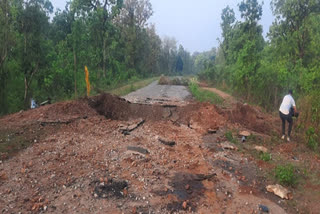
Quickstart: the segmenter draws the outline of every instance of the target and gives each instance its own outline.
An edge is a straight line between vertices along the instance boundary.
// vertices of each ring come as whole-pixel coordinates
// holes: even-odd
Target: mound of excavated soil
[[[22,111],[17,113],[5,116],[2,118],[0,118],[0,124],[5,124],[6,128],[17,127],[38,123],[45,122],[64,122],[76,119],[90,116],[97,115],[96,111],[90,107],[85,99],[79,99],[81,100],[62,102],[44,106],[34,109],[26,111]]]
[[[209,128],[216,129],[223,125],[226,121],[223,116],[218,113],[217,109],[214,105],[208,104],[202,104],[198,103],[185,106],[163,105],[156,105],[142,104],[130,103],[123,99],[109,94],[104,94],[92,98],[89,102],[91,107],[95,109],[99,114],[104,115],[107,119],[122,120],[127,120],[141,118],[151,121],[167,120],[171,121],[175,123],[180,123],[188,126],[195,129],[204,131]]]
[[[270,115],[264,113],[259,109],[246,104],[237,103],[235,107],[230,110],[226,110],[225,114],[230,122],[235,123],[237,123],[253,131],[259,132],[260,133],[269,134],[273,131],[277,129],[274,125],[278,123],[275,123],[274,118],[270,117]]]
[[[237,103],[234,108],[226,110],[222,110],[213,105],[209,104],[192,103],[186,106],[164,105],[155,105],[131,103],[119,97],[109,94],[102,94],[88,99],[81,99],[74,101],[63,102],[45,106],[35,109],[21,112],[6,116],[0,119],[0,124],[6,124],[6,128],[41,123],[61,123],[71,122],[75,120],[99,114],[104,116],[109,119],[116,120],[124,120],[124,121],[142,118],[148,121],[171,121],[178,124],[183,124],[188,126],[193,129],[204,131],[211,129],[217,129],[226,124],[227,119],[232,123],[239,124],[247,129],[261,133],[268,134],[279,128],[274,126],[278,124],[274,120],[257,108],[245,104]]]
[[[92,98],[53,104],[36,109],[7,116],[0,120],[0,135],[2,130],[2,124],[11,124],[13,134],[9,136],[5,133],[3,140],[10,143],[15,139],[29,135],[32,146],[22,150],[14,156],[0,163],[0,207],[3,212],[16,213],[23,210],[27,213],[144,213],[234,213],[240,211],[244,213],[258,212],[258,203],[268,206],[273,213],[286,213],[276,202],[280,199],[270,197],[264,193],[264,188],[258,190],[255,181],[261,178],[256,176],[258,169],[253,167],[253,162],[236,151],[224,150],[216,138],[224,139],[224,131],[210,136],[208,144],[217,149],[209,150],[203,146],[202,133],[208,129],[216,129],[227,124],[227,118],[232,122],[250,126],[249,120],[257,123],[261,120],[266,120],[259,111],[240,105],[226,113],[213,105],[196,103],[185,106],[132,104],[118,97],[107,94],[103,94]],[[123,135],[120,128],[124,122],[118,120],[131,120],[138,118],[147,120],[128,135]],[[175,146],[168,146],[161,143],[159,137],[175,141]],[[140,148],[133,153],[132,148]]]

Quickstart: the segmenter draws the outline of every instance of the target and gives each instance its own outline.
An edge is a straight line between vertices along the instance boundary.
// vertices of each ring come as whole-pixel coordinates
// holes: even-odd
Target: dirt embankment
[[[258,204],[265,204],[275,213],[285,213],[283,209],[274,202],[278,199],[271,195],[265,196],[262,189],[253,190],[259,184],[257,175],[258,169],[252,161],[223,147],[221,143],[225,142],[224,131],[229,121],[255,129],[248,121],[252,120],[259,124],[261,114],[245,106],[238,106],[233,111],[220,109],[213,105],[194,103],[182,106],[174,105],[162,105],[134,104],[118,97],[107,94],[103,94],[92,98],[55,104],[28,111],[6,116],[0,119],[1,128],[0,132],[6,133],[3,139],[9,145],[20,137],[25,137],[32,145],[14,154],[6,154],[8,159],[2,161],[0,171],[0,205],[2,213],[37,213],[41,212],[54,213],[203,213],[234,213],[240,211],[248,214],[258,209]],[[204,141],[204,135],[210,129],[217,133],[206,136]],[[255,130],[260,131],[270,130],[261,126]],[[139,117],[146,121],[136,125]],[[166,145],[162,141],[175,142]],[[11,137],[6,137],[9,132]],[[125,126],[127,131],[123,132]]]
[[[195,103],[181,106],[175,105],[166,104],[162,105],[158,104],[156,105],[131,103],[121,98],[108,94],[102,94],[102,95],[92,98],[89,101],[90,106],[96,110],[100,115],[104,115],[106,118],[116,120],[130,120],[142,118],[148,121],[170,121],[174,123],[193,127],[200,130],[205,132],[208,129],[214,129],[225,124],[226,121],[224,117],[218,113],[217,109],[215,106],[208,104],[203,104]]]

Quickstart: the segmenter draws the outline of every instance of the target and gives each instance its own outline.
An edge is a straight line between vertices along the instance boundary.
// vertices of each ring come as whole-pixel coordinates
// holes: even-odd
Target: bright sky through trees
[[[222,9],[229,5],[236,13],[237,19],[240,19],[237,5],[242,1],[240,0],[201,0],[197,1],[187,0],[150,0],[153,7],[154,13],[149,22],[156,24],[156,28],[158,33],[161,37],[165,36],[174,37],[188,50],[192,52],[197,51],[201,52],[204,51],[209,50],[213,47],[218,47],[219,44],[216,38],[221,38],[221,29],[220,25],[221,21],[221,15]],[[263,10],[263,14],[261,22],[263,26],[263,34],[265,37],[274,18],[270,8],[270,0],[264,0]],[[66,0],[52,0],[54,7],[62,9],[65,7]]]

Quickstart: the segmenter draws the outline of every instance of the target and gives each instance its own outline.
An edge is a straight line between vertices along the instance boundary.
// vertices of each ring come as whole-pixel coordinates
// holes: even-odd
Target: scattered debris
[[[0,173],[0,181],[3,180],[7,180],[8,178],[8,177],[5,172],[1,172],[3,173]]]
[[[224,149],[235,150],[237,150],[237,147],[234,146],[230,143],[226,141],[226,142],[221,143],[221,147]]]
[[[185,211],[187,209],[187,205],[188,205],[187,201],[185,201],[182,203],[182,207]]]
[[[208,134],[216,134],[217,132],[217,130],[215,129],[208,129]]]
[[[163,144],[168,146],[172,146],[176,145],[175,141],[172,141],[165,139],[159,137],[158,140]]]
[[[42,102],[41,104],[40,102],[40,106],[45,106],[43,105],[51,104],[51,99],[49,96],[47,100]]]
[[[44,207],[48,207],[45,205],[47,205],[49,201],[47,200],[49,199],[44,199],[44,197],[40,196],[41,197],[37,197],[31,200],[33,202],[33,206],[32,206],[31,210],[34,211],[44,210]]]
[[[186,190],[189,190],[190,189],[190,185],[188,183],[185,187]]]
[[[290,191],[285,188],[282,186],[278,184],[274,185],[268,185],[266,188],[268,192],[271,192],[283,199],[287,199],[288,200],[292,198]]]
[[[138,122],[136,122],[130,125],[120,125],[120,132],[125,135],[129,135],[130,133],[131,132],[143,124],[146,121],[143,119],[139,119]]]
[[[242,136],[241,141],[243,144],[246,140],[246,137],[244,136]]]
[[[300,161],[298,160],[300,159],[294,156],[292,156],[292,159],[296,161]]]
[[[259,205],[259,210],[266,213],[269,213],[269,208],[267,206],[263,205]]]
[[[194,130],[201,129],[201,128],[198,124],[198,123],[193,121],[192,119],[190,122],[189,120],[188,127],[191,129],[196,129]]]
[[[144,156],[150,153],[149,152],[147,149],[146,149],[139,147],[128,146],[127,149],[128,151],[127,152],[134,154],[135,154],[139,155]]]
[[[134,207],[132,209],[132,214],[137,214],[137,209],[138,208]]]
[[[246,131],[242,131],[238,134],[241,136],[241,141],[242,143],[246,141],[247,137],[248,137],[252,134],[250,132]]]
[[[268,152],[268,149],[265,147],[261,146],[256,146],[254,147],[257,151],[261,152],[266,153]]]
[[[200,181],[209,180],[210,179],[218,175],[215,173],[213,173],[211,174],[206,175],[202,174],[197,174],[195,179],[193,180]]]

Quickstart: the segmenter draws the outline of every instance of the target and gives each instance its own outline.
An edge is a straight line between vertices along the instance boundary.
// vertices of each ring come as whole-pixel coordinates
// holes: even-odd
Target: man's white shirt
[[[291,106],[292,107],[293,107],[297,106],[295,105],[295,101],[294,100],[290,94],[289,94],[284,97],[281,105],[279,111],[286,115],[288,115],[290,111]]]

